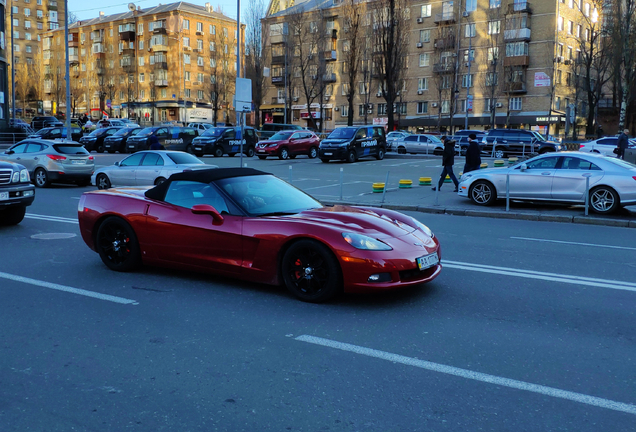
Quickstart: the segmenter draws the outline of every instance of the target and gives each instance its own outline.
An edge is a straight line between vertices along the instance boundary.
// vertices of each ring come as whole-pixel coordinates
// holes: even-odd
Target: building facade
[[[69,53],[71,92],[71,111],[75,116],[90,112],[93,119],[105,116],[130,118],[143,124],[152,124],[164,121],[177,121],[234,122],[233,99],[236,74],[236,21],[214,11],[209,4],[201,6],[180,2],[142,9],[131,4],[128,12],[106,16],[102,12],[97,18],[75,22],[69,29]],[[59,108],[65,109],[64,35],[63,28],[45,33],[42,38],[42,64],[44,103],[45,109],[54,112]]]
[[[8,84],[8,77],[10,50],[6,42],[6,34],[5,27],[7,22],[6,17],[7,10],[6,7],[6,0],[0,0],[0,16],[3,20],[0,24],[0,129],[5,129],[8,125],[8,120],[9,114],[8,103],[10,99]]]
[[[587,0],[469,0],[435,1],[407,0],[404,21],[400,23],[408,33],[404,77],[395,107],[398,128],[419,131],[470,129],[486,129],[490,127],[524,127],[555,135],[564,134],[567,121],[572,128],[586,117],[585,101],[577,93],[576,76],[581,43],[590,37],[590,24],[598,18],[598,12]],[[265,98],[261,108],[263,121],[281,122],[286,108],[289,121],[306,126],[311,123],[310,116],[319,119],[323,129],[329,130],[347,123],[348,109],[348,51],[352,45],[351,33],[345,25],[344,6],[350,0],[328,2],[313,0],[300,0],[286,4],[281,0],[272,0],[262,31],[268,35],[266,48],[270,69],[270,78],[266,80]],[[303,59],[297,57],[297,47],[289,47],[289,20],[301,10],[308,26],[326,31],[322,49],[317,50],[324,64],[319,67],[324,73],[310,75],[308,79],[329,80],[320,86],[322,93],[308,108],[302,90],[297,88],[298,66]],[[386,106],[371,53],[367,78],[360,73],[354,99],[354,123],[387,124]],[[354,2],[365,16],[361,24],[367,28],[364,52],[374,52],[375,11],[368,8],[380,1]]]

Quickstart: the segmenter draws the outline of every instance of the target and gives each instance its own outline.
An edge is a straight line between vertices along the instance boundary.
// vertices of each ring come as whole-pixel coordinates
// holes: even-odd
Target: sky
[[[69,11],[74,12],[80,20],[94,18],[98,16],[100,11],[103,11],[105,15],[110,15],[127,11],[129,2],[118,0],[99,0],[100,6],[96,6],[91,2],[88,3],[84,0],[68,0],[68,5]],[[187,2],[203,6],[208,1],[213,5],[215,10],[220,6],[224,14],[231,18],[236,19],[237,11],[237,0],[192,0]],[[133,0],[134,4],[143,8],[147,8],[161,4],[173,3],[175,0]],[[245,13],[248,1],[246,0],[241,0],[241,16]],[[244,22],[243,17],[240,21]]]

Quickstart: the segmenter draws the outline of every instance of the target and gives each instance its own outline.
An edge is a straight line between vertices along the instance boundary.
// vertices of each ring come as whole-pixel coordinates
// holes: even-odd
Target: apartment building
[[[581,122],[586,114],[585,103],[577,98],[574,76],[580,41],[589,37],[589,22],[599,14],[587,0],[468,0],[436,1],[406,0],[409,8],[401,25],[409,32],[404,78],[395,107],[395,119],[399,128],[420,131],[494,127],[532,128],[543,133],[562,134],[566,125],[566,112],[571,112],[570,123]],[[287,3],[283,0],[272,0],[262,28],[268,35],[267,53],[271,77],[266,82],[264,103],[261,107],[263,121],[281,122],[287,106],[288,121],[307,126],[312,115],[327,130],[346,124],[349,107],[344,73],[349,67],[344,60],[351,41],[343,23],[342,0],[327,3],[314,0],[298,0]],[[294,84],[295,66],[299,60],[286,47],[287,22],[297,11],[302,11],[308,26],[315,26],[318,19],[329,21],[321,26],[327,34],[323,69],[329,73],[312,75],[309,79],[326,79],[324,94],[308,108],[302,93]],[[387,124],[386,105],[378,80],[367,82],[361,77],[355,99],[354,123]],[[373,52],[374,11],[367,8],[364,26],[372,26],[366,51]],[[374,1],[355,3],[361,7],[373,8]],[[379,77],[374,68],[370,72],[371,78]],[[286,93],[287,86],[293,87]]]
[[[236,21],[214,11],[208,2],[205,6],[179,2],[144,9],[131,4],[127,12],[111,15],[100,13],[97,18],[75,22],[69,29],[69,53],[72,112],[76,115],[90,112],[95,119],[105,115],[131,118],[145,125],[163,121],[202,121],[235,122],[232,104],[236,73]],[[60,107],[65,107],[64,54],[64,31],[55,30],[42,35],[42,59],[44,82],[44,108],[54,112]]]
[[[0,130],[6,128],[8,125],[9,109],[8,104],[9,100],[8,75],[9,68],[10,49],[7,49],[5,28],[7,20],[6,17],[7,12],[6,5],[6,0],[0,0],[0,17],[2,20],[0,23]]]

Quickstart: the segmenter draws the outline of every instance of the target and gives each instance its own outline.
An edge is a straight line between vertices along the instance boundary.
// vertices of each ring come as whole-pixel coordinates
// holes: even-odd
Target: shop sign
[[[535,72],[534,81],[534,86],[537,87],[550,87],[551,83],[551,81],[550,76],[543,72]]]
[[[311,113],[311,117],[315,119],[319,119],[321,118],[320,113],[321,112],[313,111]],[[301,119],[309,119],[309,112],[301,112],[300,115]]]
[[[388,118],[386,117],[382,118],[373,118],[373,125],[384,125],[388,124]]]

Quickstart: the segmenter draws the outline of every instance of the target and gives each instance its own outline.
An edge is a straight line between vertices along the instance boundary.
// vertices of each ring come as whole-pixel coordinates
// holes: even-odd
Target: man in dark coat
[[[157,136],[153,135],[151,135],[150,138],[150,150],[165,150],[165,148],[160,144]]]
[[[624,155],[625,151],[628,147],[629,131],[628,129],[625,129],[621,135],[619,136],[617,144],[617,157],[620,159],[624,159]]]
[[[602,125],[599,125],[597,129],[597,139],[600,139],[604,137],[604,131],[602,127]]]
[[[464,174],[479,169],[481,164],[481,153],[478,141],[474,133],[469,135],[469,144],[466,153],[466,160],[465,165],[463,171]]]
[[[455,189],[454,192],[458,192],[458,186],[459,182],[454,174],[453,170],[455,151],[455,141],[451,140],[446,136],[442,136],[442,140],[444,144],[443,157],[442,161],[443,169],[437,187],[433,187],[432,190],[441,190],[441,187],[447,175],[448,175],[455,185]]]

